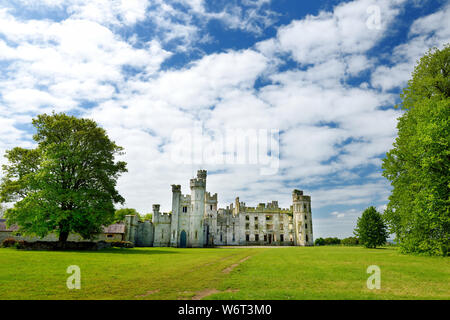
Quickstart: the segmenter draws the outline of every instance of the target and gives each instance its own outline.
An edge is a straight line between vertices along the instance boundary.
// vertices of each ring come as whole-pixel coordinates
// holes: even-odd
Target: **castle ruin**
[[[181,185],[172,185],[172,214],[160,213],[160,205],[154,204],[152,221],[141,222],[137,216],[126,216],[126,223],[125,240],[133,242],[136,246],[147,247],[167,247],[194,248],[218,246],[247,246],[251,245],[268,246],[272,245],[283,246],[308,246],[313,245],[313,235],[311,205],[311,198],[299,190],[294,190],[292,194],[292,204],[289,209],[279,208],[277,200],[266,204],[261,203],[256,207],[248,207],[237,198],[234,204],[230,204],[226,209],[218,207],[218,198],[217,193],[213,195],[206,191],[207,170],[199,170],[196,178],[190,180],[191,195],[182,195]]]

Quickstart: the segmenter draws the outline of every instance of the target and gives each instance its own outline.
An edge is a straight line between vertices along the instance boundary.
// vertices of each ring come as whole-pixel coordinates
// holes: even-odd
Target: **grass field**
[[[13,249],[0,249],[0,299],[276,299],[450,299],[450,262],[448,258],[401,255],[394,249],[368,249],[357,247],[336,247],[240,248],[192,249],[155,248],[113,249],[96,252],[50,252],[24,251]],[[66,281],[69,276],[65,271],[69,265],[78,265],[81,270],[81,290],[67,290]],[[365,271],[369,265],[378,265],[381,269],[381,290],[367,290],[366,282],[369,275]]]

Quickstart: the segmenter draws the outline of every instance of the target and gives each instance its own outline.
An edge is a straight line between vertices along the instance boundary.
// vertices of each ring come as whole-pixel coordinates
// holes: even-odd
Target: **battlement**
[[[287,209],[289,208],[269,207],[265,207],[265,204],[264,206],[252,207],[246,207],[244,211],[242,212],[249,213],[261,213],[280,214],[291,214],[293,213],[292,208]]]
[[[170,223],[171,219],[171,214],[167,213],[164,213],[160,212],[160,206],[159,204],[155,204],[152,206],[153,210],[153,223]]]
[[[171,214],[167,213],[161,213],[158,218],[158,223],[169,224],[171,223]]]
[[[212,196],[210,192],[207,192],[206,195],[206,200],[208,201],[212,201],[217,202],[218,198],[218,194],[216,193],[213,195]]]
[[[205,170],[198,170],[197,173],[197,178],[200,179],[206,180],[207,176],[207,171]]]
[[[191,201],[191,195],[181,195],[180,200],[181,203],[190,203]]]
[[[181,193],[181,185],[172,185],[172,192]]]
[[[311,201],[311,197],[309,196],[303,195],[303,191],[296,189],[292,192],[293,202],[299,202],[304,201],[309,202]]]
[[[201,178],[195,178],[190,180],[190,188],[206,188],[206,180]]]

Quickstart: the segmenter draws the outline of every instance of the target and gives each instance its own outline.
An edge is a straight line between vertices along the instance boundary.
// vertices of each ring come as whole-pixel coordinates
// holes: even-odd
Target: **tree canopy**
[[[374,208],[376,207],[371,206],[364,211],[361,217],[359,217],[357,221],[357,225],[354,232],[358,238],[358,242],[368,248],[376,248],[376,246],[380,246],[385,244],[388,235],[387,228],[383,220],[382,215]]]
[[[148,213],[146,214],[142,217],[143,222],[144,221],[152,221],[153,214],[152,213]]]
[[[415,68],[411,79],[401,95],[402,101],[398,107],[405,111],[398,121],[398,135],[392,149],[387,154],[383,162],[383,174],[391,183],[393,189],[389,199],[388,207],[384,215],[391,232],[395,233],[402,251],[410,253],[425,253],[439,255],[448,255],[450,216],[449,210],[450,206],[450,132],[449,128],[450,110],[450,45],[447,44],[442,50],[435,48],[422,57]]]
[[[109,139],[104,129],[100,128],[93,120],[81,119],[61,113],[41,114],[32,122],[37,132],[33,137],[37,144],[36,149],[15,148],[6,152],[7,164],[3,166],[4,175],[0,188],[0,202],[15,202],[14,207],[6,212],[7,224],[17,224],[21,233],[43,237],[52,232],[57,232],[60,241],[66,241],[70,232],[78,233],[85,238],[90,238],[94,234],[100,232],[103,225],[108,225],[114,220],[114,204],[124,202],[123,198],[116,189],[117,180],[121,174],[127,171],[125,162],[115,160],[115,156],[123,154],[123,149]]]
[[[140,215],[135,209],[131,208],[123,208],[115,211],[114,218],[114,222],[119,223],[117,222],[122,222],[125,220],[125,216],[130,215],[138,216],[140,219]]]

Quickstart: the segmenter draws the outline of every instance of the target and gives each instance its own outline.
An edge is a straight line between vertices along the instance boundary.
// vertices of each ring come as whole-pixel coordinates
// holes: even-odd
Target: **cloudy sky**
[[[391,147],[396,135],[396,120],[401,113],[394,108],[418,58],[433,46],[441,47],[450,41],[450,5],[448,1],[366,0],[347,1],[241,0],[16,0],[12,1],[0,0],[0,153],[15,146],[33,147],[31,119],[39,113],[57,111],[95,119],[117,143],[125,148],[129,172],[120,179],[119,187],[129,206],[143,213],[150,212],[152,203],[160,203],[164,211],[170,211],[171,184],[181,184],[183,193],[189,192],[189,180],[199,168],[209,169],[208,190],[219,195],[220,206],[226,206],[237,196],[249,206],[277,199],[282,207],[290,206],[292,189],[297,188],[312,196],[312,202],[315,236],[350,236],[357,218],[365,207],[372,205],[381,208],[386,204],[390,189],[389,183],[381,176],[381,159]],[[276,147],[265,155],[274,158],[279,154],[272,173],[264,173],[262,160],[241,162],[197,160],[195,153],[214,145],[221,152],[224,140],[237,132],[268,132],[266,144]],[[261,150],[264,138],[256,141]]]

